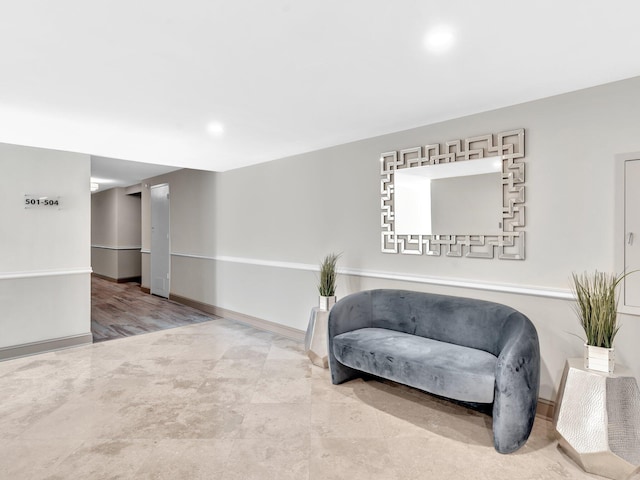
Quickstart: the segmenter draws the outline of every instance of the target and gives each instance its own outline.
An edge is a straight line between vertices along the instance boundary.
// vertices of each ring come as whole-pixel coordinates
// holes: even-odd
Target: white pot
[[[615,355],[614,348],[599,347],[585,344],[584,347],[584,366],[588,369],[608,373],[613,373],[615,365]]]
[[[331,308],[336,302],[336,296],[324,297],[326,296],[319,296],[319,309],[329,311]]]

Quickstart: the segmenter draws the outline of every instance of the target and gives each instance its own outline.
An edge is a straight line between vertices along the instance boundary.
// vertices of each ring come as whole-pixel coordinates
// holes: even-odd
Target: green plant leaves
[[[320,297],[321,296],[331,297],[335,295],[337,278],[336,265],[341,254],[331,253],[325,257],[320,266],[320,277],[318,287]]]
[[[572,291],[576,300],[574,308],[586,335],[588,345],[611,348],[615,337],[620,327],[617,323],[617,296],[616,288],[625,275],[608,274],[596,271],[592,274],[584,273],[580,275],[572,273]]]

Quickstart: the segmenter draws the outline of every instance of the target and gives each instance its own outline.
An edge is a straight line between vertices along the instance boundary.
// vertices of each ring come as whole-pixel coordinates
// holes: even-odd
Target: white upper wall
[[[90,203],[89,188],[90,168],[88,155],[12,145],[0,144],[0,208],[3,232],[0,236],[0,272],[14,272],[88,267],[90,263]],[[24,194],[52,195],[60,196],[62,209],[24,209]]]
[[[613,269],[614,154],[640,150],[640,77],[568,94],[361,141],[220,174],[215,212],[217,220],[216,254],[314,263],[330,251],[343,252],[342,265],[355,268],[469,279],[481,281],[566,289],[571,271]],[[380,153],[519,128],[526,129],[526,261],[512,261],[382,254],[380,250]]]

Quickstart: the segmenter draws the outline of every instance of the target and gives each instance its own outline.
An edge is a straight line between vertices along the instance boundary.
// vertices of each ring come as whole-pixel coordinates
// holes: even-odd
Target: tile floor
[[[489,417],[392,383],[358,380],[339,386],[331,385],[327,371],[311,365],[304,354],[302,344],[226,320],[214,321],[0,363],[0,479],[261,479],[352,479],[569,479],[602,478],[586,474],[558,449],[550,422],[538,419],[528,444],[513,455],[500,455],[493,450]]]

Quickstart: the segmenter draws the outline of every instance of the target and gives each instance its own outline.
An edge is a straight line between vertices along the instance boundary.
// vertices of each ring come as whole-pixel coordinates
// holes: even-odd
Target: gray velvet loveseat
[[[505,305],[467,298],[400,290],[371,290],[349,295],[335,304],[329,314],[328,337],[329,363],[333,385],[361,376],[363,372],[404,384],[440,396],[473,404],[492,404],[494,446],[499,453],[510,453],[521,447],[529,437],[535,416],[539,386],[539,347],[536,329],[525,315]]]

